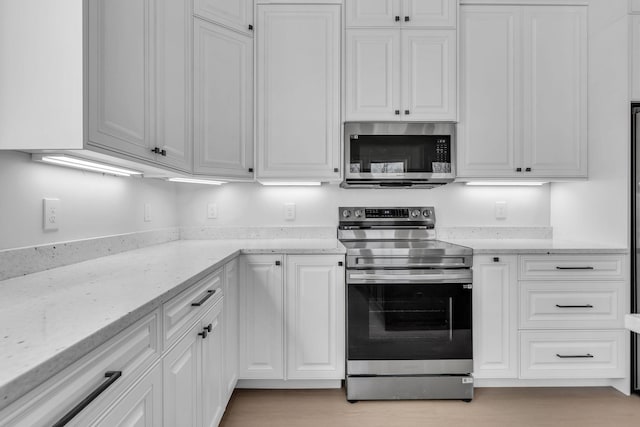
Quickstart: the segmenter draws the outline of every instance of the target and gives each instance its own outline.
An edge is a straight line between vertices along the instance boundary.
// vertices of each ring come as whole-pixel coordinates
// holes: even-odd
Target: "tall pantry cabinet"
[[[341,1],[295,2],[271,2],[267,0],[258,0],[256,8],[256,176],[258,180],[306,180],[337,182],[340,178],[340,163],[341,117],[340,113],[341,37]]]

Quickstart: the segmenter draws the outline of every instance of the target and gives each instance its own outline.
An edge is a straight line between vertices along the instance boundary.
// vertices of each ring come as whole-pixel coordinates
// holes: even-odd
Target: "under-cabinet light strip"
[[[142,172],[116,167],[110,165],[68,156],[64,155],[44,155],[39,159],[43,162],[68,167],[91,171],[121,176],[142,175]]]
[[[543,182],[523,181],[519,182],[515,181],[471,181],[466,183],[466,185],[471,186],[542,186],[548,182]]]
[[[168,181],[175,182],[184,183],[197,184],[216,185],[220,185],[225,184],[227,183],[222,181],[206,180],[202,179],[184,178],[169,178]]]

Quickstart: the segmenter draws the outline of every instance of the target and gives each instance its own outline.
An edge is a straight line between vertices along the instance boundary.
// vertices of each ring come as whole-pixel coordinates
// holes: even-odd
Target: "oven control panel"
[[[435,212],[433,207],[339,207],[339,219],[340,223],[348,223],[352,224],[356,223],[365,225],[369,223],[383,222],[384,223],[394,222],[399,223],[418,223],[424,225],[435,226]]]

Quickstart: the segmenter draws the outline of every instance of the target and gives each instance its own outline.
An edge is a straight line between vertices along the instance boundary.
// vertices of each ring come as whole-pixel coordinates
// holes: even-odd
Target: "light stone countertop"
[[[448,242],[472,248],[475,254],[567,254],[571,253],[584,254],[625,254],[629,252],[628,248],[599,244],[601,243],[573,241],[553,239],[519,239],[515,238],[495,239],[442,239]]]
[[[10,279],[0,282],[0,409],[5,407],[161,305],[194,283],[222,266],[240,253],[333,254],[344,254],[346,249],[335,239],[243,239],[239,240],[181,240],[147,247]]]

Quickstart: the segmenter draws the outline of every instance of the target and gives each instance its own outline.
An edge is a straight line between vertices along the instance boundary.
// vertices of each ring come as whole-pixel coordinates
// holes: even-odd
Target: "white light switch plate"
[[[217,205],[218,204],[213,203],[209,203],[207,206],[207,218],[210,219],[216,219],[218,214]]]
[[[495,202],[495,218],[498,219],[506,219],[507,217],[507,202],[505,201],[499,201]]]
[[[287,220],[291,220],[289,221],[295,220],[296,214],[296,207],[295,203],[285,203],[284,206],[284,219]]]

